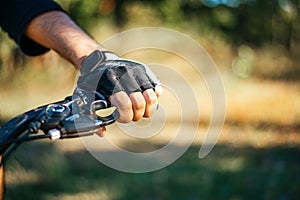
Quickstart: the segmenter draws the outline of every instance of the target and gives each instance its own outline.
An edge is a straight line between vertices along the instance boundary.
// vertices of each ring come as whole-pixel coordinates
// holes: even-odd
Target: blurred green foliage
[[[212,0],[208,1],[194,0],[174,0],[170,1],[166,0],[105,0],[81,1],[79,0],[65,1],[60,0],[59,3],[70,13],[71,17],[83,27],[89,29],[94,24],[93,22],[105,16],[110,16],[114,18],[114,21],[117,26],[125,26],[129,20],[139,20],[137,19],[129,19],[130,11],[128,7],[134,4],[138,4],[151,7],[153,15],[157,16],[157,20],[167,25],[176,26],[180,29],[188,27],[195,29],[201,32],[208,29],[220,32],[233,44],[248,43],[254,45],[262,45],[268,43],[274,43],[282,45],[289,49],[291,48],[292,42],[299,42],[300,28],[299,19],[299,0],[244,0],[236,1],[236,7],[231,7],[229,1],[222,1]],[[207,2],[215,2],[213,7]]]
[[[27,182],[17,181],[7,185],[6,199],[77,199],[72,197],[83,195],[87,199],[100,199],[93,197],[104,195],[103,199],[299,199],[300,193],[300,173],[299,146],[288,145],[284,147],[255,148],[245,146],[240,148],[229,145],[217,145],[210,156],[202,160],[197,159],[199,147],[195,146],[189,149],[186,154],[171,166],[156,172],[144,174],[127,174],[115,171],[100,164],[84,151],[64,153],[57,149],[53,143],[33,143],[22,147],[16,152],[16,157],[9,161],[7,171],[17,175],[25,170],[25,175],[32,173],[33,179]],[[106,28],[105,23],[112,23],[119,31],[134,27],[157,25],[178,30],[188,34],[193,33],[209,40],[214,58],[226,59],[231,54],[225,51],[231,51],[235,53],[232,57],[231,71],[241,77],[252,75],[275,78],[282,77],[289,79],[293,77],[298,79],[300,73],[298,53],[300,49],[300,0],[233,0],[229,1],[205,0],[66,0],[57,0],[76,22],[89,33],[102,22],[101,30]],[[0,85],[4,86],[8,84],[14,83],[9,75],[16,68],[25,65],[28,59],[8,37],[6,33],[0,30]],[[230,50],[223,46],[216,45],[215,49],[211,40],[221,40],[230,46]],[[41,74],[44,68],[37,73],[29,77],[33,79],[38,78],[46,80]],[[52,74],[51,83],[58,79],[57,73],[68,74],[62,70]],[[17,82],[17,87],[23,90],[24,83]],[[24,76],[24,82],[28,79],[28,74],[21,71]],[[299,125],[295,124],[295,131],[299,131]],[[281,134],[288,134],[290,127]],[[43,76],[49,76],[49,70]],[[245,130],[241,129],[241,134],[245,134]],[[18,76],[18,81],[23,80]]]
[[[289,79],[292,75],[294,79],[300,74],[298,53],[300,49],[300,17],[299,0],[191,0],[93,0],[89,1],[73,0],[64,1],[62,0],[56,0],[84,30],[90,33],[96,28],[103,30],[108,28],[104,24],[111,24],[110,28],[114,27],[119,31],[131,28],[151,26],[161,26],[181,31],[187,34],[191,33],[203,38],[208,37],[212,40],[221,40],[229,44],[233,52],[238,58],[238,50],[241,45],[246,45],[253,49],[261,57],[258,61],[253,59],[258,67],[248,70],[253,75],[269,76],[273,78],[283,77]],[[20,51],[13,42],[7,40],[7,34],[2,31],[0,34],[0,70],[2,74],[16,67],[25,65],[27,59]],[[276,64],[271,61],[278,60]],[[223,48],[218,51],[223,52]],[[250,67],[255,64],[251,63]],[[264,51],[266,55],[262,54]]]

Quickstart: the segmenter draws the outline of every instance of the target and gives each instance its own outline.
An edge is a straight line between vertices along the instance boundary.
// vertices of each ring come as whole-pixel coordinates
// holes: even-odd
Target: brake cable
[[[109,125],[115,122],[119,116],[117,110],[114,110],[110,115],[103,117],[96,114],[96,111],[110,107],[110,104],[103,99],[96,96],[96,100],[86,100],[87,96],[86,94],[81,94],[79,95],[66,97],[64,100],[42,106],[26,112],[12,119],[3,126],[0,130],[0,155],[2,155],[0,166],[7,160],[10,155],[20,144],[24,142],[48,138],[52,140],[88,136],[92,135],[102,127]],[[40,134],[42,130],[43,134]]]

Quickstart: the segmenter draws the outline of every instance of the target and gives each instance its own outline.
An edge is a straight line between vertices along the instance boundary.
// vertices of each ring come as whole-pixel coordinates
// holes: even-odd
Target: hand
[[[132,121],[137,121],[143,117],[150,117],[156,109],[158,105],[158,98],[162,93],[162,88],[159,84],[159,81],[150,69],[144,64],[134,61],[120,58],[116,55],[110,52],[103,52],[96,50],[86,58],[84,60],[81,66],[81,75],[78,80],[77,87],[84,90],[96,91],[105,97],[104,98],[111,102],[111,104],[117,108],[120,115],[118,121],[124,123]]]

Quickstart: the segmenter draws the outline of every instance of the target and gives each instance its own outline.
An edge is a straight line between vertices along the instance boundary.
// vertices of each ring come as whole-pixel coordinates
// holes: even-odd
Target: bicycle
[[[101,127],[109,125],[115,122],[119,115],[116,110],[109,115],[104,117],[96,114],[96,111],[111,107],[111,105],[99,94],[95,92],[90,92],[82,90],[75,95],[66,97],[64,100],[42,106],[39,107],[26,112],[12,119],[3,126],[0,130],[0,155],[2,155],[2,160],[0,164],[1,166],[5,162],[10,154],[15,150],[17,146],[23,142],[48,138],[52,140],[94,135],[95,131],[100,129]]]
[[[53,140],[89,136],[93,135],[98,130],[102,127],[109,125],[115,122],[119,116],[119,112],[115,109],[112,113],[107,116],[100,116],[96,113],[97,111],[111,107],[110,103],[100,94],[96,92],[77,90],[73,96],[67,96],[64,100],[44,105],[28,111],[15,117],[9,121],[2,127],[0,129],[0,155],[2,155],[2,159],[0,161],[0,168],[5,163],[11,154],[21,143],[41,139],[49,139]]]

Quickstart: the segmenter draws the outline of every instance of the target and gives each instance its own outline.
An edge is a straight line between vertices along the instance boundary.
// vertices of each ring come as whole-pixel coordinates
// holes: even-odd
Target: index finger
[[[126,123],[130,122],[133,118],[133,113],[132,104],[130,99],[128,95],[124,91],[120,91],[120,92],[115,93],[110,96],[109,99],[112,105],[116,107],[120,115],[117,121],[122,123]]]

